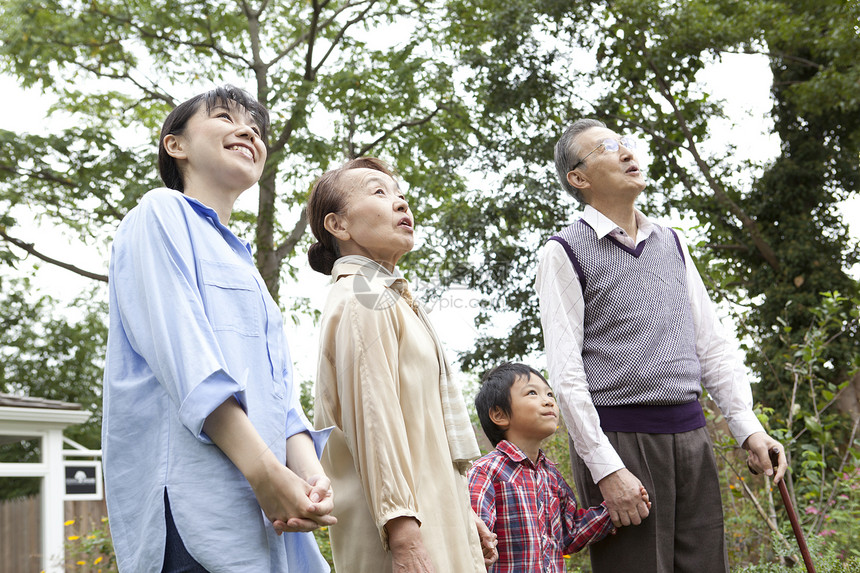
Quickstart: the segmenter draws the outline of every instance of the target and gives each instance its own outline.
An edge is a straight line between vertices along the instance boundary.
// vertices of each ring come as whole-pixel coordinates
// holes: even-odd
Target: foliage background
[[[769,429],[787,444],[793,470],[792,490],[810,535],[823,538],[841,559],[856,553],[857,421],[860,417],[858,365],[858,249],[838,206],[856,196],[860,150],[860,5],[842,0],[763,0],[603,1],[469,0],[390,2],[371,0],[287,1],[2,0],[0,15],[0,73],[54,101],[48,119],[32,118],[32,128],[0,131],[0,390],[79,402],[97,415],[70,436],[88,447],[98,447],[102,356],[105,338],[105,276],[110,236],[124,214],[155,181],[154,154],[158,126],[171,106],[217,82],[232,81],[254,92],[274,112],[270,159],[260,185],[233,218],[239,233],[254,244],[259,269],[287,315],[306,326],[318,311],[307,298],[281,295],[301,276],[308,239],[302,205],[312,182],[323,170],[364,152],[381,156],[398,167],[424,232],[420,246],[402,264],[433,305],[458,288],[477,304],[474,344],[459,357],[462,370],[476,374],[501,359],[543,360],[532,277],[540,244],[576,213],[571,201],[559,192],[551,169],[552,144],[572,117],[605,117],[610,127],[639,134],[650,152],[650,187],[640,206],[649,215],[686,222],[696,260],[715,299],[730,313],[754,379],[757,408]],[[768,59],[773,107],[762,121],[778,144],[774,156],[762,161],[741,151],[743,142],[715,137],[720,123],[732,120],[724,103],[707,92],[702,73],[711,65],[740,55]],[[766,483],[743,489],[741,466],[714,413],[715,445],[723,460],[733,560],[737,565],[777,560],[781,539],[772,542],[766,520],[782,515]],[[61,229],[73,255],[38,234],[24,239],[32,222]],[[89,280],[84,287],[61,278],[51,286],[40,282],[49,266]],[[38,453],[13,443],[0,451],[3,458],[28,459]],[[3,495],[19,495],[23,486],[4,481]]]

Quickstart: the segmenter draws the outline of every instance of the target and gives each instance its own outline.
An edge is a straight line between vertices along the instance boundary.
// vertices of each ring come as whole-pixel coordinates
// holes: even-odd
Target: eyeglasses
[[[577,162],[569,171],[572,171],[580,165],[591,155],[597,151],[602,147],[605,151],[612,152],[619,150],[619,147],[622,146],[631,151],[636,151],[636,141],[632,137],[624,136],[617,140],[608,138],[601,141],[599,145]]]

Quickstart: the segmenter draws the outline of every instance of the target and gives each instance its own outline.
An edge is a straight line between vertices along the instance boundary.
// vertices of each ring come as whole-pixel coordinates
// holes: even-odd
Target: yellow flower
[[[103,559],[102,555],[101,557],[100,555],[99,557],[95,559],[94,564],[95,565],[99,564]]]
[[[77,535],[73,535],[66,538],[70,541],[74,541],[79,539],[81,537]]]
[[[78,565],[82,565],[80,566],[86,565],[86,562],[84,561],[77,561],[76,564]]]
[[[69,526],[75,523],[75,521],[76,520],[72,519],[64,522],[64,526]]]

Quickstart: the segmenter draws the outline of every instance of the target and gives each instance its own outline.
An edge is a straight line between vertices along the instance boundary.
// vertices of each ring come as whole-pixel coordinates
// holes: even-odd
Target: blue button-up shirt
[[[312,432],[298,402],[280,312],[255,267],[250,248],[220,222],[214,210],[174,190],[158,189],[148,192],[120,224],[113,245],[109,272],[110,320],[104,383],[103,451],[107,503],[114,546],[121,570],[138,572],[161,571],[165,539],[164,490],[168,493],[173,519],[189,553],[210,572],[305,572],[328,571],[311,534],[294,533],[278,537],[265,517],[246,478],[201,430],[206,417],[227,399],[234,396],[278,459],[285,463],[287,437],[309,430],[320,454],[328,432]]]

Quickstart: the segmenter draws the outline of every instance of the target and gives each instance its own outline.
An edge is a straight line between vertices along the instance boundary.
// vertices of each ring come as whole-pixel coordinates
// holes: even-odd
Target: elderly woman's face
[[[349,170],[343,174],[342,180],[346,193],[346,211],[341,220],[348,237],[347,241],[341,241],[341,251],[345,254],[361,254],[392,269],[403,255],[412,250],[414,243],[414,220],[406,200],[397,183],[393,178],[379,171],[365,168]]]

